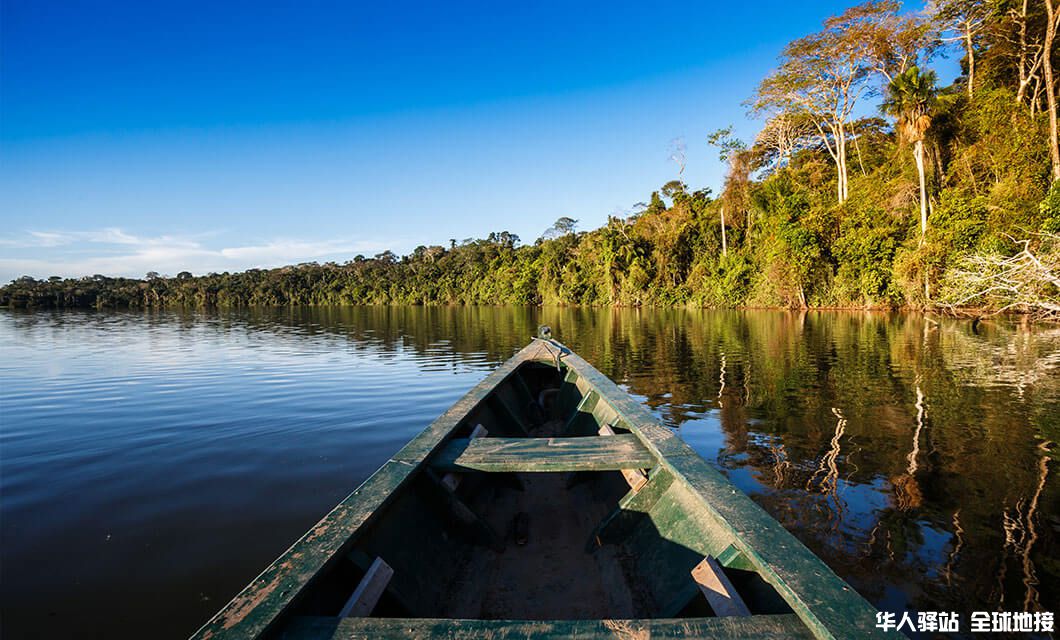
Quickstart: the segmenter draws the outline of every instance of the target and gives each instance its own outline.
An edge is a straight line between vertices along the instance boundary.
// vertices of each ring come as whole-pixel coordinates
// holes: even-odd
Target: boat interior
[[[721,615],[791,614],[791,609],[734,545],[734,533],[631,432],[623,416],[591,384],[565,365],[533,361],[522,364],[473,408],[421,464],[419,470],[353,538],[293,603],[288,613],[295,616],[352,616],[502,620],[565,620],[706,617]]]

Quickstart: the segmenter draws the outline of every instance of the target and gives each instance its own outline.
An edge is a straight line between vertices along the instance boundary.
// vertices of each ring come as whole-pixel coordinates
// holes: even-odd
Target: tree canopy
[[[746,104],[763,127],[750,146],[725,129],[693,138],[717,146],[728,171],[720,193],[687,183],[685,139],[668,142],[674,176],[623,215],[611,215],[600,228],[579,231],[576,219],[562,214],[533,244],[525,244],[508,231],[421,247],[402,257],[390,251],[340,262],[197,276],[183,270],[174,278],[152,272],[142,279],[95,276],[72,279],[22,277],[0,289],[0,305],[105,307],[367,304],[532,304],[741,306],[944,306],[964,304],[1031,310],[1034,302],[994,291],[977,297],[969,265],[989,265],[995,275],[1014,265],[1056,265],[1060,250],[1060,154],[1057,150],[1056,66],[1060,61],[1055,35],[1060,18],[1056,0],[937,0],[920,11],[904,12],[894,0],[872,0],[824,20],[821,30],[791,42]],[[1020,296],[1029,291],[1045,304],[1060,304],[1060,292],[1051,272],[1030,270]],[[940,51],[961,56],[962,74],[950,86],[939,86],[930,63]],[[876,98],[882,117],[872,117],[869,107]]]

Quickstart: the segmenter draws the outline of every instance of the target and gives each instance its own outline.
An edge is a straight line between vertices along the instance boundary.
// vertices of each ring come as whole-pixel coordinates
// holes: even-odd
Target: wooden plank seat
[[[443,485],[451,491],[456,491],[462,479],[459,473],[451,472],[444,475],[441,481]],[[470,435],[469,440],[474,440],[488,435],[488,430],[479,423],[474,429]]]
[[[655,457],[633,434],[623,434],[605,437],[517,438],[501,438],[453,439],[438,452],[430,462],[432,468],[442,471],[531,472],[604,471],[631,469],[649,469],[657,464]]]

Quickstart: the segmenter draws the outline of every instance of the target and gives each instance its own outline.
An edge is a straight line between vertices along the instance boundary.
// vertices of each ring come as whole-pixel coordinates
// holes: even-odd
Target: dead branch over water
[[[982,253],[966,256],[948,276],[944,285],[944,300],[940,306],[952,313],[960,313],[963,308],[977,306],[994,309],[986,315],[995,315],[1008,311],[1021,311],[1041,320],[1060,321],[1060,235],[1043,233],[1029,239],[1013,240],[1021,249],[1014,255],[1007,257],[998,253]]]

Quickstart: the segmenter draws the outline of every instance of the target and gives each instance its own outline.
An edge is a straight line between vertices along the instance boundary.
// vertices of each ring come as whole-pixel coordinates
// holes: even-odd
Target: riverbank
[[[377,307],[402,306],[436,308],[493,307],[497,308],[511,306],[506,304],[471,304],[460,302],[436,302],[404,304],[385,302],[370,303],[264,304],[230,303],[226,304],[208,303],[166,303],[150,296],[142,300],[126,300],[119,302],[100,297],[92,298],[81,293],[51,292],[42,296],[32,296],[4,298],[4,291],[0,288],[0,309],[53,310],[150,310],[179,311],[212,309],[218,311],[264,309],[350,307]],[[648,311],[679,310],[820,312],[857,312],[934,314],[941,317],[963,318],[978,321],[998,316],[1023,320],[1055,322],[1059,319],[1030,309],[1000,309],[978,306],[959,307],[935,306],[857,305],[807,306],[749,305],[725,306],[699,306],[691,304],[657,305],[609,305],[565,303],[521,305],[531,308],[569,308],[595,310],[644,310]]]

